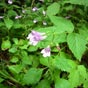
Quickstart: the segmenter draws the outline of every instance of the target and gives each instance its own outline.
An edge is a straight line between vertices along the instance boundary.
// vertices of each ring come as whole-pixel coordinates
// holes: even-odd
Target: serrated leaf
[[[35,84],[40,80],[42,73],[43,70],[41,69],[31,68],[26,72],[28,73],[24,74],[23,81],[22,80],[23,84],[27,84],[27,85],[31,84]]]
[[[56,15],[59,11],[60,9],[60,5],[59,4],[55,2],[56,3],[54,3],[49,6],[48,5],[47,11],[46,11],[48,16],[52,15]]]
[[[69,75],[69,81],[72,87],[73,88],[79,86],[84,83],[85,83],[86,77],[87,79],[87,75],[86,68],[82,65],[78,65],[78,67],[74,70],[71,71]]]
[[[57,27],[57,30],[64,31],[68,32],[69,33],[73,32],[74,28],[74,26],[71,21],[61,17],[54,16],[50,16],[50,19],[53,24]]]
[[[72,68],[70,64],[69,65],[69,60],[64,58],[62,58],[58,56],[56,56],[54,62],[53,60],[54,64],[54,67],[62,70],[63,71],[65,71],[70,72],[70,71]]]
[[[13,26],[13,22],[14,23],[11,19],[7,18],[5,19],[4,20],[5,24],[8,29],[9,29]]]
[[[76,33],[72,33],[68,35],[67,38],[67,42],[70,49],[76,58],[80,61],[81,61],[81,58],[86,49],[86,45],[85,47],[86,43],[86,41],[82,36],[82,35]]]

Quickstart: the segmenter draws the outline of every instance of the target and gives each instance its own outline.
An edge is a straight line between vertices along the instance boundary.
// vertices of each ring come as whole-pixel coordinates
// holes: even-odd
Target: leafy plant
[[[11,88],[9,87],[16,88],[80,88],[88,88],[88,59],[87,61],[88,55],[88,25],[87,27],[88,21],[88,15],[87,17],[88,9],[88,1],[86,0],[80,0],[82,1],[74,0],[22,0],[18,0],[20,1],[14,0],[2,0],[4,1],[0,1],[0,50],[0,87],[3,88]]]

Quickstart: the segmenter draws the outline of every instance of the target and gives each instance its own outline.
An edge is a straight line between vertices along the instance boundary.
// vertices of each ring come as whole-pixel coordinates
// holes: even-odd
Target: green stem
[[[31,9],[33,5],[35,1],[36,0],[32,0],[31,7]]]

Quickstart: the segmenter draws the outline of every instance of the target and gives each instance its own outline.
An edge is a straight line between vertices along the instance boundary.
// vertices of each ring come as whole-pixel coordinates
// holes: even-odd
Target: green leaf
[[[19,59],[17,56],[13,56],[10,61],[10,62],[15,63],[16,63],[20,60]]]
[[[73,88],[79,86],[84,83],[85,83],[85,81],[87,78],[87,73],[86,68],[82,65],[78,65],[78,67],[74,70],[71,71],[69,75],[69,81],[72,87]]]
[[[57,78],[55,81],[55,88],[71,88],[69,81],[65,80],[66,79],[61,79]]]
[[[31,46],[27,49],[30,53],[31,52],[37,51],[38,47],[32,46]]]
[[[17,48],[18,47],[14,46],[8,50],[10,51],[8,52],[12,53],[16,53],[17,52]]]
[[[13,38],[13,42],[16,44],[18,44],[18,38]]]
[[[61,17],[54,16],[50,16],[50,19],[53,24],[57,27],[57,31],[61,30],[59,31],[65,31],[69,33],[73,32],[74,28],[74,26],[71,21]]]
[[[52,15],[56,15],[59,11],[60,9],[60,5],[59,4],[55,2],[56,3],[54,3],[49,6],[48,5],[47,11],[46,11],[48,16]]]
[[[49,66],[49,58],[46,57],[46,58],[41,57],[39,60],[40,60],[40,64],[44,65],[45,66]]]
[[[88,27],[85,26],[87,25],[81,25],[83,26],[79,29],[79,33],[88,41]]]
[[[13,74],[17,74],[20,73],[23,67],[20,63],[19,65],[14,65],[8,66],[8,68]]]
[[[29,56],[28,57],[28,53],[26,51],[22,50],[21,52],[22,64],[29,65],[33,64],[32,63],[32,62]]]
[[[4,81],[4,79],[0,77],[0,83]]]
[[[52,42],[56,44],[57,44],[61,43],[66,42],[66,33],[62,33],[60,34],[56,32],[54,32],[53,38]]]
[[[3,40],[1,45],[1,49],[4,50],[9,49],[11,46],[11,42],[8,40]]]
[[[41,80],[36,88],[50,88],[50,84],[48,80],[44,79],[45,80]]]
[[[85,81],[86,78],[87,80],[87,73],[86,69],[83,65],[79,65],[78,67],[78,71],[80,76],[80,83]]]
[[[41,69],[31,68],[26,72],[28,73],[24,74],[23,81],[22,80],[23,84],[27,84],[27,85],[31,84],[35,84],[40,80],[42,73],[43,70]]]
[[[88,0],[81,0],[79,3],[79,0],[67,0],[66,3],[76,4],[81,5],[88,6]]]
[[[9,18],[5,18],[7,19],[4,19],[5,24],[8,29],[12,29],[10,28],[12,27],[14,22],[10,19]]]
[[[67,42],[70,49],[76,58],[80,61],[82,56],[86,49],[86,45],[85,47],[86,43],[86,41],[82,36],[82,35],[75,33],[71,33],[73,34],[69,34],[67,37]]]
[[[69,81],[71,85],[72,88],[73,88],[77,87],[80,83],[79,82],[79,78],[80,78],[79,74],[77,70],[72,70],[70,73],[69,77]]]
[[[69,64],[69,60],[58,56],[57,55],[53,61],[54,65],[54,67],[62,70],[63,71],[65,71],[70,72],[70,71],[73,67]]]

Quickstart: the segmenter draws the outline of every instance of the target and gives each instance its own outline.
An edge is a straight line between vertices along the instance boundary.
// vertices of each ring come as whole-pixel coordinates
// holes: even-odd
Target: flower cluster
[[[36,46],[38,42],[45,39],[46,38],[45,33],[35,32],[37,31],[32,30],[32,32],[28,35],[27,39],[31,40],[30,41],[30,44],[35,46],[35,44]]]
[[[12,0],[8,0],[8,4],[12,4],[14,2]]]
[[[51,51],[50,46],[48,46],[41,51],[42,55],[43,53],[43,57],[49,57],[51,55]]]
[[[29,43],[34,46],[36,46],[37,45],[39,41],[44,40],[47,36],[46,37],[45,33],[42,33],[32,30],[32,32],[28,35],[27,40],[28,38],[30,42]],[[42,53],[44,57],[49,57],[51,53],[50,54],[51,49],[50,51],[50,46],[49,46],[45,48],[40,52]]]

